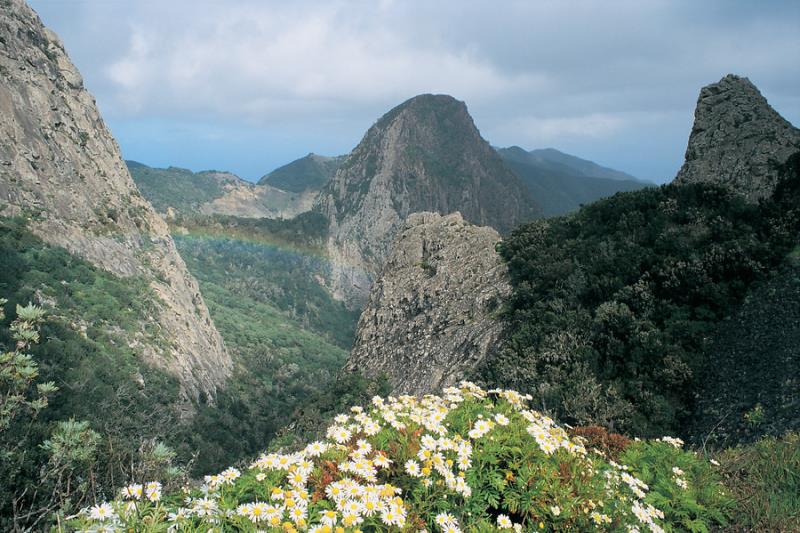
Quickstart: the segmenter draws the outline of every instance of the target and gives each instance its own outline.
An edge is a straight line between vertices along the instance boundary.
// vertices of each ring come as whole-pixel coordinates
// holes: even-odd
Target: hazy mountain
[[[502,148],[497,151],[506,164],[526,185],[534,198],[541,207],[543,216],[553,216],[573,211],[581,206],[622,191],[638,190],[651,184],[639,180],[622,172],[600,166],[592,162],[562,153],[554,149],[535,150],[528,152],[517,146]]]
[[[512,160],[560,173],[590,177],[629,181],[643,181],[627,173],[599,165],[591,161],[567,154],[553,148],[537,149],[526,151],[516,145],[511,147],[497,149],[506,161]]]
[[[287,191],[299,193],[308,190],[319,190],[332,179],[339,167],[347,156],[328,157],[310,153],[308,155],[287,164],[276,169],[264,176],[258,181],[258,185],[269,185]]]
[[[364,303],[372,281],[380,270],[389,252],[390,244],[405,217],[414,212],[428,211],[446,214],[458,211],[470,222],[491,226],[502,232],[508,232],[520,223],[538,216],[540,212],[524,184],[508,169],[499,156],[480,135],[464,103],[445,95],[421,95],[407,101],[388,112],[373,125],[324,189],[315,205],[316,210],[326,215],[330,222],[329,254],[334,265],[333,289],[338,295],[356,304]]]

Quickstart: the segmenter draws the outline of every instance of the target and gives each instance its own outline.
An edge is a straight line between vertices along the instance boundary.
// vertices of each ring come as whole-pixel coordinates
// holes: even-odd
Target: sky
[[[553,147],[660,184],[672,179],[681,165],[700,88],[730,73],[747,76],[785,119],[800,124],[800,1],[563,0],[491,1],[451,0],[278,1],[256,0],[29,0],[46,25],[58,33],[121,147],[124,157],[155,166],[229,170],[250,181],[309,152],[327,155],[348,154],[382,113],[420,93],[447,93],[466,103],[483,137],[496,146],[518,145],[526,149]]]

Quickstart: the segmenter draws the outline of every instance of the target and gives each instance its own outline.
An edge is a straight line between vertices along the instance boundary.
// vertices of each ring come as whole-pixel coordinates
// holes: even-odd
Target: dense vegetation
[[[772,198],[757,205],[747,204],[735,194],[714,185],[666,186],[618,195],[585,207],[573,215],[535,222],[519,229],[500,246],[500,253],[507,260],[514,289],[507,311],[512,333],[499,355],[481,371],[485,380],[531,393],[536,404],[569,423],[598,423],[637,436],[681,432],[693,411],[699,378],[706,366],[717,364],[706,356],[718,323],[738,307],[752,285],[773,275],[796,245],[800,218],[799,180],[796,173],[789,173]]]
[[[211,431],[217,446],[199,461],[197,471],[205,472],[243,456],[263,449],[276,430],[290,421],[291,414],[308,398],[320,394],[331,385],[352,344],[357,313],[348,310],[339,302],[334,301],[315,278],[325,269],[325,259],[294,249],[272,245],[262,240],[245,241],[231,238],[190,235],[175,237],[176,244],[190,271],[199,281],[203,295],[216,325],[236,359],[237,369],[227,388],[219,397],[217,406],[204,408],[195,420],[196,432]]]
[[[29,232],[21,219],[0,219],[0,294],[7,296],[5,327],[16,317],[15,306],[39,302],[48,312],[41,326],[41,342],[28,348],[43,382],[53,381],[59,389],[50,395],[51,405],[29,423],[12,425],[1,437],[9,442],[19,442],[20,455],[13,461],[3,461],[0,520],[14,516],[12,495],[20,496],[17,513],[37,512],[26,520],[33,521],[58,508],[69,514],[71,506],[107,495],[122,482],[146,471],[166,476],[164,468],[180,463],[200,474],[261,450],[308,396],[323,398],[351,343],[356,314],[341,310],[312,278],[323,259],[294,251],[252,243],[187,236],[176,240],[190,267],[198,277],[216,324],[236,358],[236,373],[212,405],[200,405],[191,423],[182,422],[181,409],[185,407],[177,380],[143,362],[139,347],[164,344],[148,317],[155,313],[153,292],[142,278],[120,279],[58,248],[46,244]],[[83,483],[91,477],[91,486],[80,490],[73,484],[69,497],[55,502],[42,500],[47,492],[39,474],[51,457],[43,445],[61,425],[80,424],[67,427],[69,438],[98,435],[89,458],[74,470]],[[0,331],[0,345],[13,346],[15,342],[7,326]],[[275,287],[298,292],[295,306],[289,296],[281,297]],[[184,472],[175,471],[170,475],[177,480]],[[0,529],[11,527],[2,521]]]
[[[244,470],[229,468],[214,476],[206,476],[203,487],[188,493],[164,491],[158,481],[138,480],[123,490],[118,500],[85,508],[71,525],[85,531],[91,527],[122,527],[133,531],[202,530],[313,532],[407,531],[484,532],[504,530],[527,531],[707,531],[713,525],[725,524],[731,505],[715,467],[693,453],[681,450],[680,441],[666,437],[657,441],[628,442],[617,463],[568,434],[547,417],[528,408],[524,397],[513,391],[484,391],[467,382],[444,391],[442,396],[373,398],[369,407],[353,406],[347,414],[338,415],[323,440],[312,442],[296,453],[264,453]]]
[[[121,279],[100,270],[57,247],[48,246],[25,229],[24,221],[6,218],[0,219],[0,293],[7,298],[0,322],[0,347],[23,349],[37,366],[35,374],[23,373],[43,383],[52,382],[58,389],[49,393],[50,406],[34,416],[24,416],[0,432],[4,447],[13,442],[17,451],[0,463],[0,530],[11,529],[12,515],[22,524],[32,524],[59,508],[65,511],[108,493],[124,479],[146,472],[165,472],[152,466],[170,466],[174,454],[162,443],[177,440],[175,420],[179,418],[179,386],[175,379],[143,363],[136,350],[128,345],[130,340],[158,344],[158,333],[150,330],[148,318],[152,313],[153,294],[145,281],[137,278]],[[41,332],[34,341],[19,345],[10,321],[26,316],[18,310],[28,308],[29,302],[40,303],[48,314],[33,321]],[[2,397],[10,393],[4,382]]]

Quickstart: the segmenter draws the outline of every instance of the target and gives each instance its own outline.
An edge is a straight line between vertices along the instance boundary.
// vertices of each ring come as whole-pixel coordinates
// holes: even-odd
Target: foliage
[[[644,501],[662,510],[666,520],[675,530],[707,533],[711,524],[727,525],[727,518],[733,510],[733,500],[727,495],[721,483],[722,479],[719,469],[697,454],[684,451],[673,444],[682,444],[674,439],[670,445],[669,439],[657,441],[633,441],[620,456],[620,462],[629,466],[632,474],[650,487]]]
[[[794,247],[800,227],[798,177],[785,180],[773,197],[759,205],[750,205],[733,193],[713,185],[666,186],[617,195],[585,207],[573,215],[535,222],[519,229],[498,248],[508,265],[514,292],[506,310],[512,333],[498,356],[479,372],[485,382],[518,388],[533,395],[537,404],[569,423],[603,425],[618,431],[645,436],[679,432],[693,409],[699,376],[705,365],[709,341],[719,322],[741,302],[752,284],[772,274]]]
[[[31,355],[25,352],[33,345],[39,342],[39,326],[44,316],[44,310],[29,303],[25,308],[17,304],[16,309],[17,318],[11,323],[10,330],[15,347],[11,350],[0,353],[0,430],[5,437],[5,432],[18,417],[35,418],[48,403],[48,395],[53,393],[58,389],[53,382],[36,384],[34,393],[34,383],[39,374],[38,365]],[[0,297],[0,321],[5,319],[4,307],[8,301]],[[5,460],[8,453],[5,447],[0,452]]]
[[[780,438],[768,437],[752,444],[739,446],[722,451],[717,455],[718,463],[723,474],[725,483],[736,502],[735,513],[731,521],[739,527],[734,531],[761,531],[790,532],[800,530],[800,435],[793,433]]]
[[[632,467],[612,463],[569,436],[549,418],[527,408],[525,398],[512,391],[484,391],[465,381],[460,388],[445,389],[443,396],[373,398],[371,408],[352,407],[348,414],[337,415],[324,440],[313,442],[295,454],[265,453],[243,471],[233,467],[206,478],[202,488],[185,493],[162,493],[158,482],[135,483],[124,490],[119,499],[84,509],[69,526],[85,530],[93,526],[122,527],[137,531],[164,531],[168,526],[176,530],[299,531],[325,532],[340,531],[492,531],[507,529],[534,531],[702,531],[721,521],[726,508],[717,496],[721,486],[694,455],[673,447],[676,441],[653,443],[639,449]],[[664,514],[647,500],[663,499],[664,485],[676,485],[676,500],[668,502],[670,514]],[[646,473],[656,489],[652,491],[631,473],[633,469]],[[681,465],[685,487],[675,483],[675,465]],[[692,516],[691,528],[686,529],[684,516]],[[698,481],[709,485],[695,489]]]
[[[56,508],[65,511],[114,491],[114,487],[138,471],[170,477],[167,471],[174,468],[174,461],[161,461],[148,457],[152,442],[176,438],[179,433],[179,386],[175,379],[143,362],[131,340],[157,348],[164,341],[152,327],[155,297],[145,280],[138,278],[120,279],[69,254],[66,250],[45,244],[26,229],[23,220],[0,218],[0,293],[8,296],[4,311],[18,307],[19,317],[38,320],[39,312],[27,302],[37,302],[47,310],[48,320],[39,323],[39,344],[33,328],[25,330],[0,317],[0,345],[21,347],[15,332],[27,331],[24,346],[26,370],[14,374],[38,380],[36,387],[49,395],[49,407],[39,408],[37,417],[26,409],[3,430],[2,441],[17,446],[15,459],[1,462],[0,529],[8,530],[16,517],[18,527],[50,520]],[[101,435],[96,445],[80,448],[93,442],[96,435]]]
[[[297,221],[251,221],[222,217],[213,218],[219,223],[213,232],[209,223],[191,226],[192,235],[175,235],[176,244],[191,273],[197,278],[215,324],[238,363],[235,372],[213,405],[201,406],[180,448],[185,456],[200,446],[201,452],[195,464],[195,473],[205,473],[263,449],[279,428],[290,423],[296,409],[326,391],[345,359],[353,340],[357,313],[347,310],[342,303],[334,301],[317,279],[328,268],[325,258],[309,253],[302,243],[276,246],[275,241],[294,242],[293,234],[317,223],[312,215]]]

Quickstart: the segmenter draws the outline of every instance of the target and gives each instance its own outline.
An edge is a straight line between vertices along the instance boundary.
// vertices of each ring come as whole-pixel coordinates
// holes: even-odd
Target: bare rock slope
[[[118,146],[99,114],[93,98],[84,88],[81,76],[69,59],[58,37],[43,26],[37,15],[21,0],[0,0],[0,184],[0,216],[27,216],[35,233],[48,242],[60,246],[119,276],[145,276],[158,296],[156,319],[166,342],[139,348],[145,360],[178,376],[189,396],[212,395],[223,384],[231,369],[231,360],[211,319],[196,282],[188,272],[176,250],[165,223],[139,193],[120,155]]]
[[[475,226],[465,221],[459,213],[442,216],[436,213],[417,213],[409,216],[395,241],[381,277],[372,288],[368,303],[359,320],[356,342],[345,368],[372,377],[387,375],[395,393],[421,394],[437,392],[442,388],[456,383],[497,348],[503,332],[503,323],[494,319],[494,314],[510,292],[506,267],[494,249],[501,236],[492,228]]]
[[[700,92],[695,113],[695,119],[688,143],[684,163],[675,180],[679,183],[710,182],[726,185],[754,202],[766,197],[772,193],[779,176],[780,168],[800,147],[800,130],[794,127],[773,109],[755,86],[746,78],[728,74],[718,82],[704,87]]]

